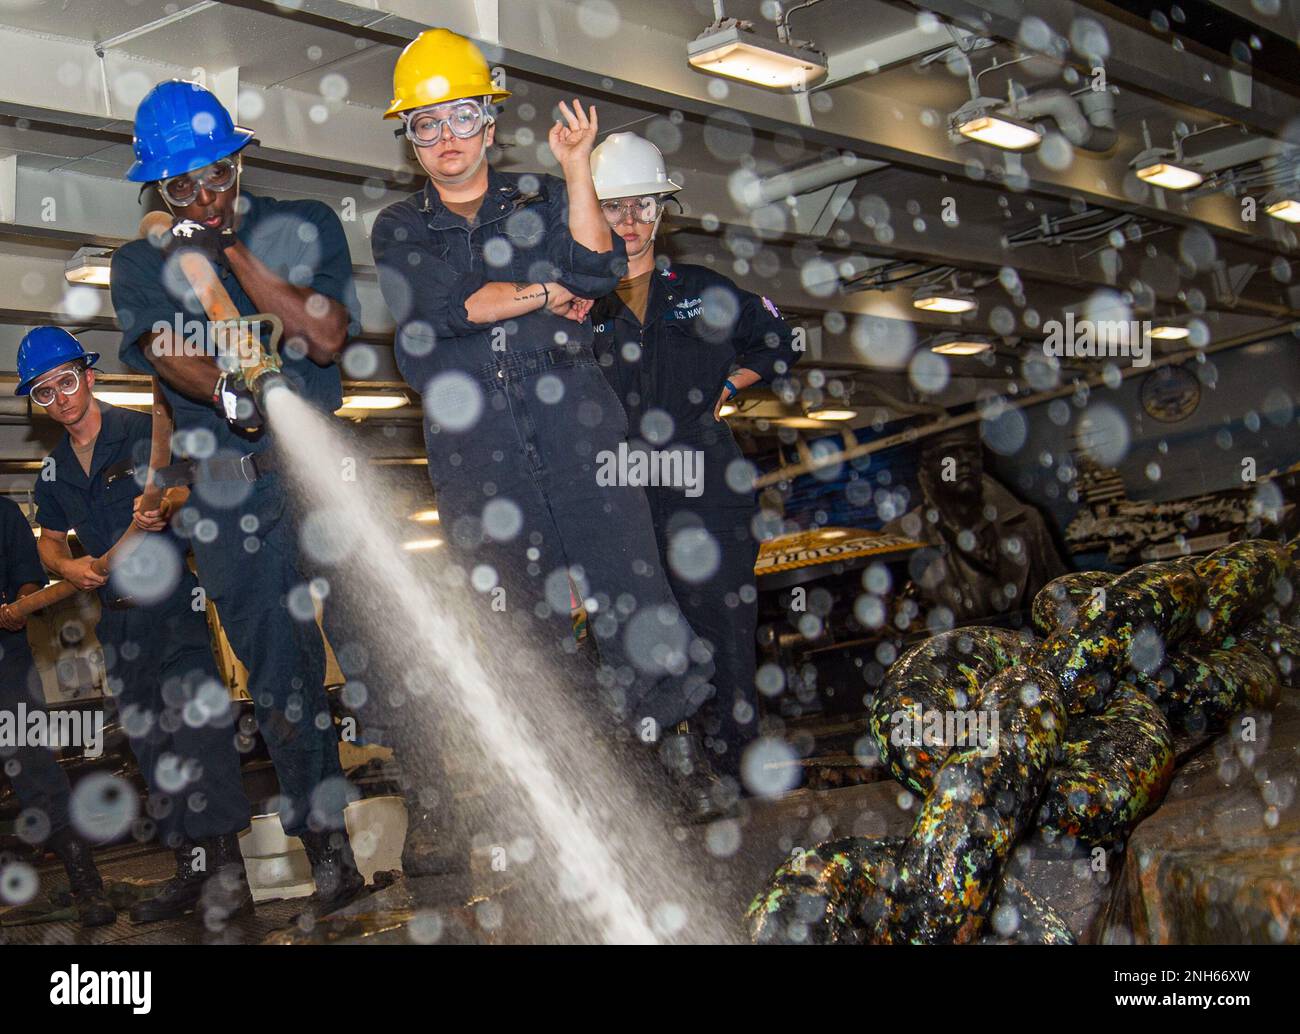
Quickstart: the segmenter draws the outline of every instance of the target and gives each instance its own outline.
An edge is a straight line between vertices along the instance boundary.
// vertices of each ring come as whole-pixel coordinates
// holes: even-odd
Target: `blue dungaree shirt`
[[[25,810],[19,823],[25,837],[33,842],[42,841],[69,828],[69,783],[51,751],[43,747],[28,746],[18,748],[0,747],[0,762],[11,775],[14,790]],[[47,578],[37,552],[36,541],[29,524],[18,505],[10,499],[0,497],[0,598],[8,604],[15,601],[22,586],[29,584],[44,586]],[[17,717],[18,704],[23,703],[29,711],[46,706],[43,689],[34,664],[26,629],[15,632],[0,630],[0,707]]]
[[[693,634],[682,618],[660,566],[644,492],[635,486],[601,486],[596,477],[602,454],[616,452],[628,429],[622,407],[595,365],[590,321],[580,324],[541,309],[494,325],[470,321],[465,301],[487,282],[560,282],[580,296],[595,298],[612,290],[625,264],[625,246],[616,236],[610,253],[595,253],[575,242],[569,231],[565,183],[552,176],[490,172],[486,194],[473,226],[443,205],[433,184],[382,211],[373,228],[372,245],[383,292],[397,323],[396,356],[405,380],[424,395],[425,433],[430,473],[449,547],[465,567],[487,571],[506,591],[506,612],[491,610],[488,620],[502,622],[502,641],[537,639],[535,617],[547,622],[542,640],[548,653],[573,650],[567,570],[575,575],[582,598],[596,601],[590,623],[603,661],[599,677],[603,700],[622,720],[653,718],[661,728],[689,716],[710,693],[711,663],[692,648]]]
[[[712,411],[729,373],[741,368],[753,369],[766,382],[784,374],[797,361],[792,332],[771,301],[738,288],[730,279],[699,265],[672,264],[652,273],[643,325],[615,293],[600,299],[592,309],[596,360],[627,411],[636,447],[681,450],[703,461],[698,494],[671,487],[651,486],[646,489],[660,553],[675,595],[692,627],[713,646],[718,696],[707,706],[704,724],[717,770],[737,774],[743,745],[757,730],[755,674],[757,606],[753,570],[759,546],[752,530],[757,504],[748,483],[753,475],[726,423],[715,421]]]
[[[186,564],[188,545],[169,530],[149,534],[98,593],[102,611],[96,633],[102,646],[112,695],[150,793],[149,814],[158,824],[161,839],[167,846],[240,831],[249,824],[249,808],[241,784],[230,695],[214,663],[208,626],[203,610],[194,608],[198,583]],[[66,433],[48,458],[44,469],[53,473],[36,480],[37,521],[43,528],[65,533],[72,529],[89,556],[98,557],[108,551],[132,523],[133,503],[148,473],[152,423],[147,415],[98,402],[102,421],[87,477]],[[172,766],[193,776],[178,790],[165,775]]]
[[[311,577],[299,555],[295,524],[278,474],[271,473],[253,482],[198,480],[179,523],[179,533],[190,537],[202,585],[213,603],[234,651],[246,668],[259,726],[274,761],[281,792],[280,815],[286,834],[295,836],[307,828],[309,810],[315,810],[319,824],[340,828],[348,791],[338,760],[337,735],[326,714],[324,645],[315,621],[296,621],[286,606],[288,592]],[[276,201],[244,192],[239,201],[249,205],[237,228],[240,240],[277,276],[295,285],[306,286],[345,305],[359,327],[359,312],[346,237],[337,216],[320,201]],[[147,240],[136,240],[113,253],[111,294],[123,334],[120,357],[125,364],[144,373],[155,374],[145,347],[157,320],[170,325],[179,313],[183,319],[206,320],[183,278]],[[271,448],[272,436],[266,431],[250,437],[232,428],[212,405],[185,397],[164,383],[163,390],[174,410],[177,452],[194,457],[246,455]],[[299,394],[324,412],[331,413],[341,405],[341,382],[338,366],[319,367],[308,356],[285,354],[284,370]],[[231,272],[222,270],[222,282],[241,314],[252,315],[258,309]],[[326,608],[327,630],[334,633]]]

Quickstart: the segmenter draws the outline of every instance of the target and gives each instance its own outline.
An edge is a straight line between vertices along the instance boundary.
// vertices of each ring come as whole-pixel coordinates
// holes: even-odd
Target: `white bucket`
[[[254,900],[259,901],[309,896],[315,889],[309,860],[299,838],[285,836],[277,813],[253,816],[251,827],[240,836],[240,843]],[[346,826],[358,869],[370,884],[376,872],[401,868],[401,854],[407,827],[406,807],[400,797],[386,796],[360,800],[348,805],[344,813]]]

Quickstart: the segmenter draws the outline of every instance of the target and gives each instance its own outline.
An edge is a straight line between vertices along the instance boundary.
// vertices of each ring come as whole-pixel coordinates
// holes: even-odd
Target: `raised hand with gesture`
[[[559,105],[564,122],[557,120],[550,130],[548,139],[551,150],[561,166],[568,166],[573,163],[580,162],[587,166],[594,146],[598,130],[597,114],[594,104],[584,111],[582,104],[575,98],[572,109],[562,100]]]

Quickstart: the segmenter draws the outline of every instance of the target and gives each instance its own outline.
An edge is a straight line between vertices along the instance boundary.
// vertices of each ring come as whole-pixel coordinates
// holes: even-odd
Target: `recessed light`
[[[1043,137],[1042,131],[1032,124],[992,112],[967,118],[957,124],[957,131],[967,138],[1008,150],[1021,151],[1038,145]]]
[[[112,250],[82,247],[65,264],[65,278],[68,282],[103,287],[110,286],[111,260]]]
[[[839,421],[852,420],[858,415],[856,410],[839,408],[827,408],[810,410],[807,415],[812,419],[823,421]]]
[[[103,389],[105,390],[92,390],[93,397],[101,401],[115,406],[130,407],[151,407],[153,403],[153,395],[151,391],[140,391]]]
[[[1136,174],[1140,180],[1162,188],[1181,191],[1196,187],[1204,181],[1204,177],[1195,170],[1170,162],[1158,161],[1136,168]]]
[[[1291,223],[1300,223],[1300,202],[1293,199],[1284,199],[1266,206],[1266,213],[1273,217]]]
[[[408,405],[409,401],[404,394],[380,394],[366,395],[344,395],[342,408],[349,409],[382,410],[401,408]]]
[[[976,301],[966,292],[956,289],[945,291],[933,288],[922,288],[913,295],[913,304],[915,308],[927,311],[951,314],[957,314],[969,312],[975,309],[977,305]]]
[[[993,348],[991,343],[986,341],[970,340],[951,340],[931,345],[930,350],[939,354],[957,356],[970,356],[980,354]]]
[[[759,36],[734,24],[717,30],[712,26],[688,44],[688,62],[694,68],[702,72],[726,77],[770,89],[788,90],[813,84],[825,76],[827,69],[827,59],[820,51],[795,46]]]

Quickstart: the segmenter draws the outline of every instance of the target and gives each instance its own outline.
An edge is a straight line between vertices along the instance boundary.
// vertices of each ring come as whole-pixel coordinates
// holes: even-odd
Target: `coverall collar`
[[[649,327],[683,294],[684,288],[681,274],[672,269],[670,259],[666,266],[652,270],[644,322],[638,322],[636,316],[616,293],[612,292],[601,301],[598,317],[622,320],[630,323],[634,326]]]
[[[516,182],[508,178],[493,166],[488,165],[488,186],[478,213],[476,226],[482,226],[499,220],[530,198],[521,192]],[[420,210],[428,216],[428,224],[431,229],[464,228],[463,220],[449,209],[442,201],[432,179],[427,179],[423,189]]]
[[[89,476],[85,473],[73,450],[70,436],[65,429],[59,443],[51,454],[55,460],[57,478],[83,489],[89,488],[90,483],[108,464],[110,456],[116,453],[116,446],[126,439],[126,434],[121,409],[96,400],[95,404],[99,407],[101,415],[101,427],[95,443]]]

